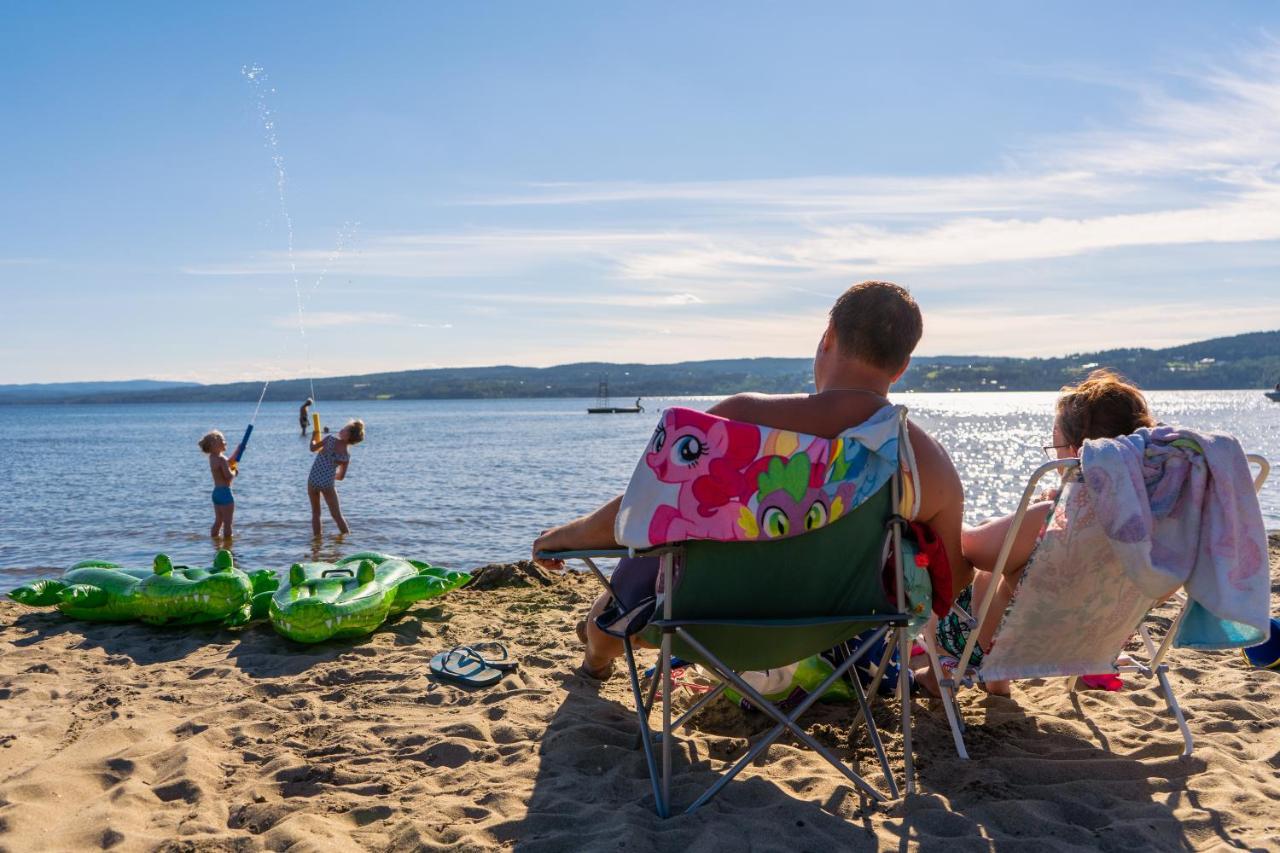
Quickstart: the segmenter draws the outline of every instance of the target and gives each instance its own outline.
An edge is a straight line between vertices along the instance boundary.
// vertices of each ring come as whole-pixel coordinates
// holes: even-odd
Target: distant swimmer
[[[302,405],[299,412],[299,420],[301,431],[301,435],[306,436],[308,424],[309,419],[308,414],[308,408],[313,405],[313,399],[309,397]]]
[[[235,503],[231,485],[237,473],[224,453],[228,447],[221,431],[213,430],[202,437],[198,443],[200,450],[209,455],[209,465],[213,480],[212,501],[215,513],[215,520],[210,532],[215,539],[220,537],[220,528],[222,538],[230,539],[233,534],[232,528]]]

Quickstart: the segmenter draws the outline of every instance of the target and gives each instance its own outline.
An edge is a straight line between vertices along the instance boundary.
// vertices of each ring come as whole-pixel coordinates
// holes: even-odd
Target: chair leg
[[[934,638],[930,633],[924,637],[924,643],[932,672],[938,685],[941,698],[958,756],[966,761],[969,757],[963,737],[963,718],[958,709],[954,689],[948,686],[936,650]]]
[[[1162,689],[1166,703],[1176,720],[1184,740],[1184,749],[1181,757],[1188,757],[1192,754],[1194,743],[1192,735],[1167,676],[1167,665],[1161,663],[1156,670],[1156,674]]]
[[[645,723],[644,730],[648,730],[647,726],[660,682],[660,671],[656,666],[652,678],[651,678],[646,698],[642,706]],[[639,748],[642,735],[638,733],[634,748]]]
[[[661,789],[653,747],[653,742],[648,723],[648,715],[644,703],[633,648],[629,638],[624,638],[624,648],[630,683],[635,704],[636,714],[640,732],[640,739],[650,777],[655,800],[655,807],[659,817],[668,817],[668,808]]]
[[[909,672],[909,663],[912,637],[905,626],[897,629],[899,656],[898,688],[902,707],[902,726],[905,782],[905,791],[907,795],[915,794],[914,763],[912,749],[911,714],[912,709],[911,702]]]
[[[719,677],[727,681],[754,705],[776,721],[777,725],[751,747],[749,751],[684,812],[688,815],[714,797],[724,786],[768,747],[785,730],[790,730],[793,735],[844,775],[855,786],[877,802],[883,801],[884,797],[828,749],[809,735],[796,722],[817,700],[824,692],[860,660],[865,652],[852,655],[829,675],[820,686],[807,696],[788,716],[767,700],[754,688],[726,666],[699,641],[682,628],[676,628],[683,641],[695,649]],[[880,628],[879,637],[887,634],[888,628]]]
[[[1166,664],[1159,662],[1170,636],[1176,629],[1187,609],[1186,604],[1170,628],[1165,642],[1158,650],[1146,625],[1139,625],[1139,632],[1144,642],[1150,660],[1149,664],[1160,684],[1168,707],[1174,715],[1184,740],[1184,749],[1181,756],[1190,757],[1194,744],[1192,735],[1167,677],[1168,668]]]
[[[685,725],[708,704],[720,696],[727,688],[729,684],[722,682],[702,696],[672,723],[672,731],[677,731]]]
[[[661,691],[662,695],[662,738],[661,747],[663,812],[661,816],[665,817],[669,816],[672,760],[671,694],[672,690],[671,655],[671,634],[664,631],[660,645],[660,670],[662,681]]]
[[[879,686],[886,672],[894,651],[894,644],[886,641],[885,650],[879,663],[871,684],[868,688],[868,693],[872,701],[878,696]]]
[[[890,767],[885,750],[872,714],[869,703],[858,676],[855,672],[851,682],[860,707],[859,717],[865,718],[869,737],[875,750],[892,798],[896,799],[898,795],[898,788]],[[849,735],[851,740],[857,723],[857,718],[850,726]]]

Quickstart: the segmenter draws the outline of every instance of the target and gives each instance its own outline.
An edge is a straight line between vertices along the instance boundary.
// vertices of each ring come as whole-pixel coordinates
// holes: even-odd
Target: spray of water
[[[294,248],[294,228],[287,202],[287,181],[284,157],[280,151],[273,112],[268,97],[275,94],[275,89],[269,85],[265,71],[260,65],[254,64],[241,67],[242,74],[253,90],[259,116],[263,126],[265,142],[276,172],[276,184],[281,214],[286,227],[287,239],[287,256],[295,291],[300,336],[303,342],[311,398],[315,401],[314,380],[309,342],[306,335],[305,306],[297,269]]]
[[[313,298],[335,262],[343,255],[353,239],[359,227],[359,222],[346,222],[339,230],[335,246],[326,259],[320,273],[313,284],[307,295],[306,304]]]
[[[268,379],[264,384],[256,405],[252,416],[250,420],[250,425],[254,425],[270,382]]]

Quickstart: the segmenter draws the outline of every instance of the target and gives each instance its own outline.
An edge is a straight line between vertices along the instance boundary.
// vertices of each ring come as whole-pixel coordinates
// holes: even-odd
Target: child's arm
[[[310,444],[310,451],[314,453],[319,451],[323,446],[323,437],[319,432],[315,432],[312,436]]]
[[[218,461],[223,473],[229,484],[238,474],[237,469],[232,467],[228,459],[224,456],[220,456]]]
[[[338,462],[335,468],[335,480],[343,480],[345,477],[349,463],[348,461]]]

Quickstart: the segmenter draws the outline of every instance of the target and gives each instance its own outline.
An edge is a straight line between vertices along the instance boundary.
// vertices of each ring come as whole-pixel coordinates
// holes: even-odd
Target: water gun
[[[312,410],[311,416],[314,435],[319,435],[321,432],[321,424],[318,412]]]
[[[247,426],[239,444],[229,460],[232,468],[235,469],[240,461],[245,450],[254,427],[252,423]]]

